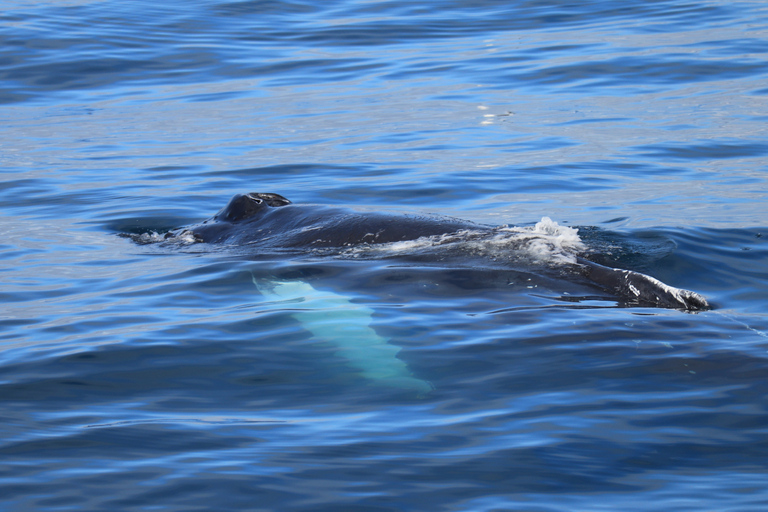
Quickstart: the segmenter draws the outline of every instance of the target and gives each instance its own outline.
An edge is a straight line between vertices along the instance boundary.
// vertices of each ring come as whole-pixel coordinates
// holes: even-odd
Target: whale
[[[279,194],[254,192],[236,195],[216,214],[202,222],[170,230],[157,240],[146,241],[144,233],[133,239],[139,243],[204,244],[227,247],[254,259],[305,258],[396,259],[420,265],[439,265],[449,268],[485,268],[529,274],[528,270],[588,284],[612,296],[623,306],[662,307],[694,312],[710,309],[708,301],[697,293],[670,286],[653,277],[633,270],[613,268],[589,260],[589,251],[574,228],[559,225],[546,217],[533,226],[492,226],[445,216],[367,211],[319,204],[295,204]],[[275,275],[251,272],[252,281],[263,299],[262,308],[287,314],[310,334],[312,342],[326,343],[363,381],[425,397],[434,389],[430,382],[413,375],[406,362],[399,358],[400,347],[392,340],[379,334],[374,327],[373,310],[353,294],[318,287],[312,277],[294,271]]]
[[[343,257],[384,258],[390,257],[409,258],[415,261],[470,259],[477,265],[484,265],[483,258],[496,267],[530,265],[557,269],[564,279],[579,278],[620,301],[623,305],[668,308],[692,312],[705,311],[712,308],[706,298],[695,292],[670,286],[651,276],[633,270],[609,267],[590,260],[586,248],[577,235],[578,230],[558,225],[546,217],[532,228],[486,225],[455,218],[432,215],[371,212],[333,206],[312,204],[295,204],[279,194],[253,192],[236,195],[216,214],[203,222],[169,231],[165,236],[166,240],[184,240],[191,243],[224,244],[255,254],[275,254],[279,252]]]

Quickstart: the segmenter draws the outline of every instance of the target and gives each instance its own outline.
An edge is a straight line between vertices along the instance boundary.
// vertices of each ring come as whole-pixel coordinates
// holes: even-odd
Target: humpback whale
[[[286,256],[378,259],[397,258],[416,263],[454,268],[489,269],[491,274],[517,272],[530,275],[529,270],[546,277],[579,281],[607,292],[624,305],[672,308],[692,312],[710,309],[707,300],[697,293],[669,286],[652,277],[635,271],[608,267],[589,260],[589,251],[574,228],[561,226],[547,218],[531,227],[491,226],[448,217],[367,212],[331,206],[293,203],[281,195],[270,193],[236,194],[223,209],[203,222],[169,231],[162,238],[162,243],[187,245],[200,243],[224,245],[252,257],[282,258]],[[329,290],[315,288],[305,276],[296,278],[294,273],[256,277],[252,271],[252,281],[265,300],[259,307],[279,311],[299,322],[315,341],[329,344],[347,365],[368,381],[424,396],[433,389],[432,384],[412,375],[406,363],[396,356],[401,348],[372,329],[373,310],[348,296]],[[159,241],[153,236],[131,237],[142,244]]]
[[[564,277],[575,276],[612,295],[627,305],[670,308],[688,311],[703,311],[711,308],[706,299],[697,293],[669,286],[650,276],[631,270],[608,267],[589,260],[574,228],[562,228],[547,218],[531,229],[485,225],[453,218],[424,215],[410,215],[364,212],[331,206],[293,203],[281,195],[272,193],[236,194],[224,208],[204,222],[170,231],[164,238],[236,246],[253,253],[282,251],[353,257],[410,257],[423,260],[456,258],[491,259],[496,266],[503,266],[505,261],[517,266],[524,260],[541,265],[555,266],[562,269]]]

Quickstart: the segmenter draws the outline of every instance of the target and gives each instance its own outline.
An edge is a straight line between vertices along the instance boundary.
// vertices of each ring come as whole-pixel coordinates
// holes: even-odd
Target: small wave
[[[103,423],[85,425],[83,428],[106,428],[152,424],[176,424],[199,425],[242,425],[265,424],[272,424],[289,423],[293,421],[289,420],[265,418],[261,419],[237,418],[228,418],[224,417],[218,418],[188,418],[169,417],[165,418],[157,418],[145,419],[125,420]]]

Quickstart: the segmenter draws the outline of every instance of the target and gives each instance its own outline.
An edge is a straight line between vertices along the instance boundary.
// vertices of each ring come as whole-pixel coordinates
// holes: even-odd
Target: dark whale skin
[[[397,242],[467,230],[486,230],[490,231],[491,227],[455,219],[431,216],[397,215],[374,213],[362,213],[349,209],[319,205],[296,205],[278,194],[252,193],[235,195],[226,206],[213,217],[199,224],[173,231],[168,235],[173,236],[191,232],[198,241],[209,243],[227,243],[235,245],[252,245],[267,244],[271,247],[290,248],[313,248],[348,247],[365,243],[372,244]]]
[[[295,205],[281,195],[269,193],[236,194],[224,208],[211,218],[201,223],[169,232],[165,238],[192,235],[196,241],[213,244],[221,243],[255,248],[264,247],[286,249],[344,248],[365,244],[379,244],[405,241],[466,231],[474,233],[493,233],[494,227],[451,218],[430,216],[363,213],[349,209],[319,205]],[[576,256],[575,270],[580,275],[631,305],[661,307],[691,311],[702,311],[712,309],[706,299],[697,293],[668,286],[652,277],[634,271],[607,267]]]

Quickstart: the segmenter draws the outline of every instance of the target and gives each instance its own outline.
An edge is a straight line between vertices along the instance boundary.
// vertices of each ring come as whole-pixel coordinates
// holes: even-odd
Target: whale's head
[[[253,218],[262,214],[270,208],[284,206],[292,203],[289,200],[280,195],[272,193],[256,193],[252,192],[247,194],[237,194],[231,199],[227,205],[214,216],[212,220],[215,221],[235,223],[244,221]]]

